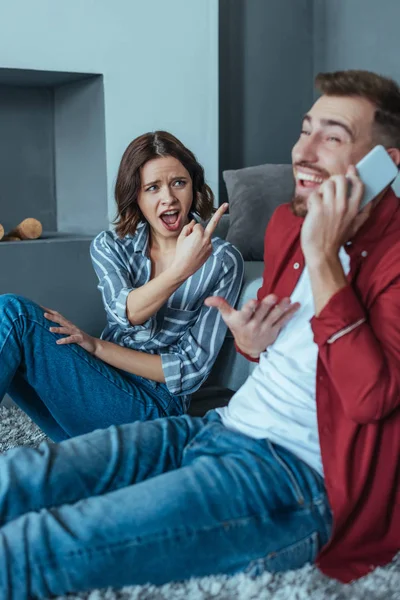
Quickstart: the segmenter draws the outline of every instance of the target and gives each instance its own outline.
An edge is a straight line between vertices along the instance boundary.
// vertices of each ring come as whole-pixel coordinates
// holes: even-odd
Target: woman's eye
[[[341,141],[340,138],[339,138],[335,136],[329,136],[328,139],[328,141],[339,142]]]
[[[303,129],[302,131],[301,129],[301,135],[310,135],[310,132]]]
[[[147,188],[146,189],[145,191],[148,192],[154,191],[158,188],[157,187],[156,185],[153,185]]]
[[[173,185],[175,186],[173,187],[183,187],[185,184],[186,183],[185,180],[176,180]]]

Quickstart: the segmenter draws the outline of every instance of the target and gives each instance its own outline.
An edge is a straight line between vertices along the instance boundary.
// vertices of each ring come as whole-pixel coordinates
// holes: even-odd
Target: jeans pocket
[[[268,445],[271,453],[274,458],[284,471],[286,474],[290,482],[295,496],[297,500],[300,505],[304,505],[304,498],[300,487],[298,483],[295,475],[290,467],[275,448],[273,443],[269,440],[266,441]]]
[[[254,560],[247,566],[244,572],[251,577],[256,577],[265,572],[277,572],[300,568],[309,563],[314,563],[319,549],[319,535],[316,531],[290,545],[285,547],[278,551],[270,552],[265,556]]]

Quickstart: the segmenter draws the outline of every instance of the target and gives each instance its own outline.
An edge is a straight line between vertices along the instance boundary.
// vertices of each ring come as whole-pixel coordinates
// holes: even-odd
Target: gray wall
[[[57,206],[57,231],[95,234],[107,227],[107,190],[105,136],[104,93],[102,76],[88,79],[56,87],[54,92],[55,153],[56,186]]]
[[[113,186],[121,156],[130,141],[143,132],[159,128],[170,130],[193,150],[205,167],[208,182],[216,190],[218,179],[218,0],[87,0],[69,0],[65,2],[50,0],[15,0],[0,3],[0,67],[104,74],[104,104],[106,128],[106,173],[108,184],[108,216],[111,221],[115,212]]]
[[[314,0],[314,72],[339,70],[355,68],[375,71],[384,75],[388,75],[400,82],[399,37],[400,11],[400,0],[332,0]]]
[[[302,115],[307,111],[312,101],[313,49],[313,0],[220,0],[220,169],[237,168],[269,162],[276,163],[289,163],[291,149],[299,133]]]
[[[51,89],[44,88],[39,89],[0,85],[0,222],[7,231],[19,224],[23,219],[33,216],[40,219],[45,229],[56,230],[55,182],[54,177],[54,137],[53,94]]]

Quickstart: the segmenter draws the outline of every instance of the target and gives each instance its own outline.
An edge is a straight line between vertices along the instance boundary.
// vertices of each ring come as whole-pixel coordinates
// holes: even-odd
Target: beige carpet
[[[57,600],[122,600],[305,600],[400,600],[400,554],[397,559],[387,567],[378,569],[366,577],[349,585],[343,585],[322,575],[316,568],[309,566],[282,574],[272,574],[266,573],[255,580],[241,574],[231,577],[217,576],[169,584],[158,588],[150,585],[129,587],[118,590],[96,590],[86,594],[70,595]],[[0,407],[0,451],[3,452],[12,447],[19,445],[38,445],[45,437],[31,421],[20,411],[14,408]]]

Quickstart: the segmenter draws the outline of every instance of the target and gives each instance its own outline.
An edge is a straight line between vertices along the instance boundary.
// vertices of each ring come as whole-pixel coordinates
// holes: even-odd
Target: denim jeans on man
[[[224,428],[217,412],[211,411],[204,418],[184,416],[167,418],[113,427],[55,444],[42,444],[39,449],[17,448],[0,457],[0,596],[3,600],[21,600],[47,597],[90,588],[145,583],[162,584],[169,581],[218,573],[232,574],[241,571],[256,575],[265,570],[277,571],[299,567],[314,560],[318,551],[328,540],[331,529],[331,516],[322,476],[289,452],[265,439],[257,440]]]
[[[55,442],[111,425],[182,414],[185,409],[183,399],[171,394],[165,385],[123,372],[97,359],[75,344],[59,346],[55,341],[62,336],[48,330],[54,324],[43,317],[44,310],[34,303],[24,298],[8,294],[0,296],[0,402],[6,392]]]

